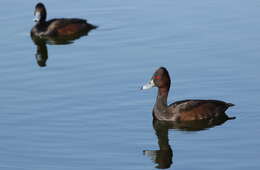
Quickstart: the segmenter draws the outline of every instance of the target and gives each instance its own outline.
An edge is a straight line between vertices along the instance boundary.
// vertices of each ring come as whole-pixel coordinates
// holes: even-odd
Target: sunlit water
[[[1,37],[0,44],[1,55],[0,74],[0,170],[82,170],[90,169],[137,170],[149,170],[157,166],[149,155],[144,154],[143,150],[159,150],[158,140],[152,125],[152,109],[156,95],[156,89],[142,92],[138,88],[150,78],[155,69],[161,66],[167,67],[172,77],[172,86],[168,102],[189,98],[218,99],[234,103],[236,106],[228,110],[228,115],[237,117],[237,119],[228,121],[221,125],[202,131],[190,132],[175,130],[169,130],[169,144],[173,152],[171,169],[228,170],[246,169],[255,170],[259,169],[260,147],[259,119],[260,78],[259,80],[260,46],[260,2],[255,0],[249,1],[236,0],[224,1],[164,0],[124,1],[116,0],[82,1],[44,1],[48,12],[48,18],[61,17],[75,17],[86,18],[90,23],[100,26],[97,30],[91,31],[88,36],[83,37],[68,45],[47,45],[49,56],[45,67],[39,67],[35,58],[36,48],[30,37],[34,7],[37,1],[3,0],[0,4]]]

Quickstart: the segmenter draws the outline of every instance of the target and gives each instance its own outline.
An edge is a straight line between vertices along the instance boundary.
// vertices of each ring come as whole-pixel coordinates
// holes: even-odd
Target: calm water
[[[88,169],[139,170],[150,170],[156,167],[153,151],[159,149],[158,138],[171,147],[173,157],[168,162],[172,169],[185,170],[189,169],[206,170],[231,170],[246,169],[259,170],[260,146],[259,114],[260,82],[259,74],[260,48],[260,2],[255,0],[250,1],[232,0],[207,1],[181,0],[142,0],[123,1],[119,0],[79,1],[44,1],[48,11],[48,18],[61,17],[76,17],[87,18],[89,22],[100,27],[96,30],[91,31],[88,36],[83,37],[69,45],[47,45],[49,57],[45,67],[39,67],[35,58],[36,48],[31,39],[29,33],[32,26],[33,12],[36,1],[2,0],[0,4],[1,37],[0,88],[0,170],[84,170]],[[170,91],[169,102],[188,98],[219,99],[237,104],[227,111],[228,115],[237,117],[237,119],[228,121],[221,125],[207,130],[191,132],[163,129],[159,136],[153,128],[151,111],[156,97],[156,89],[143,92],[138,88],[148,80],[158,66],[167,66],[172,78],[172,90]]]

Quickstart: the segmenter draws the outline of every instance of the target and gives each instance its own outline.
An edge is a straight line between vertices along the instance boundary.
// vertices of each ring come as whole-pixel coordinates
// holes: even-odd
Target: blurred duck
[[[36,25],[32,28],[31,33],[32,36],[47,36],[55,37],[70,36],[74,36],[77,34],[83,34],[88,32],[92,29],[94,29],[98,27],[88,23],[85,19],[73,18],[67,18],[53,19],[46,21],[47,16],[47,12],[45,7],[43,3],[39,3],[35,6],[35,10],[34,12]]]

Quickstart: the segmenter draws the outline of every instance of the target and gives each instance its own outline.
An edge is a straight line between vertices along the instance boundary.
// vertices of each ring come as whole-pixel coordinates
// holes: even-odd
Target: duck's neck
[[[40,21],[36,23],[35,28],[38,28],[36,29],[40,32],[45,32],[47,30],[47,26],[48,26],[45,21],[45,20],[41,21]]]
[[[46,23],[47,22],[43,19],[40,19],[37,23],[37,25],[45,25]]]
[[[167,106],[167,99],[169,91],[169,88],[159,88],[158,91],[158,93],[155,106],[156,110],[163,111],[167,108],[168,104]]]

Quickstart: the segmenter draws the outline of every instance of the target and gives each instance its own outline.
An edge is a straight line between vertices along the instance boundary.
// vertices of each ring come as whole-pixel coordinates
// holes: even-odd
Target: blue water
[[[32,20],[34,7],[38,1],[2,0],[0,4],[1,37],[0,44],[1,57],[0,72],[0,170],[83,170],[88,169],[139,170],[154,169],[157,165],[148,157],[143,154],[143,150],[158,150],[158,140],[152,125],[152,109],[156,95],[156,89],[143,92],[139,90],[140,86],[146,83],[159,66],[166,66],[172,76],[172,86],[168,102],[190,98],[209,99],[218,99],[237,104],[227,111],[227,115],[238,117],[221,125],[202,131],[188,132],[175,129],[169,131],[169,143],[173,152],[171,168],[180,170],[193,169],[201,170],[216,169],[234,170],[243,169],[258,170],[260,154],[259,112],[260,84],[260,47],[260,16],[260,1],[225,0],[213,1],[149,0],[137,1],[104,0],[94,1],[43,1],[47,8],[48,18],[63,17],[76,17],[85,18],[91,23],[100,27],[96,30],[91,31],[88,36],[83,37],[68,45],[47,45],[49,57],[45,67],[39,67],[35,58],[36,48],[30,37],[30,29],[34,24]]]

